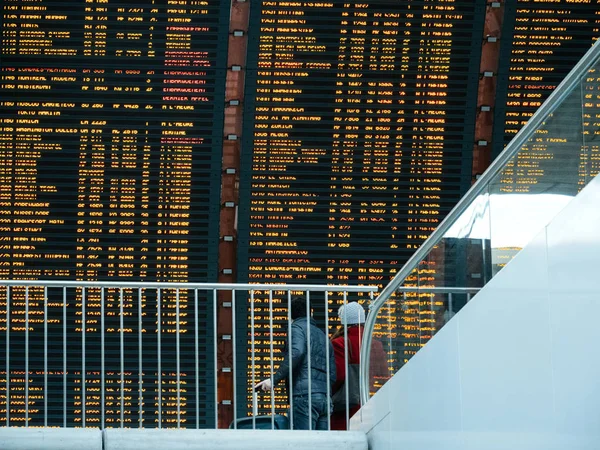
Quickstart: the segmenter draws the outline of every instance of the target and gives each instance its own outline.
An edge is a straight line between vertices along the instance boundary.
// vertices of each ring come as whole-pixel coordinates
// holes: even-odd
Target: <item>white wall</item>
[[[140,429],[107,429],[103,431],[98,429],[64,428],[12,428],[0,427],[0,450],[186,450],[236,450],[240,449],[281,450],[301,450],[305,449],[326,450],[367,450],[367,440],[364,432],[329,431],[245,430]]]
[[[104,450],[367,450],[367,441],[364,433],[357,432],[327,431],[251,430],[231,430],[153,429],[106,429],[104,433]]]
[[[90,428],[67,429],[63,428],[46,428],[2,427],[0,430],[0,449],[5,450],[102,450],[102,431],[98,429]]]
[[[541,233],[464,308],[352,419],[352,427],[368,432],[371,450],[432,450],[437,449],[500,450],[596,450],[600,449],[600,178],[596,177]]]

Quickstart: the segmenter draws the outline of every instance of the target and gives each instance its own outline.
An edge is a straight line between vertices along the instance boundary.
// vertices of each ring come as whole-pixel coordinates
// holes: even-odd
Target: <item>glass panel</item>
[[[420,339],[420,347],[424,346],[437,332],[446,323],[466,304],[467,296],[466,292],[448,292],[447,288],[481,288],[491,277],[490,256],[490,212],[488,191],[485,189],[455,222],[419,265],[417,276],[418,292],[412,293],[418,309],[418,319]]]
[[[435,242],[428,240],[423,244],[430,250],[415,266],[402,268],[402,274],[412,270],[403,283],[389,298],[377,302],[374,337],[384,357],[371,355],[370,389],[372,394],[392,376],[454,316],[478,290],[482,287],[497,273],[551,221],[590,180],[600,172],[600,55],[600,45],[593,48],[595,61],[591,68],[581,73],[579,81],[561,98],[555,97],[553,101],[558,105],[545,119],[535,131],[529,130],[529,138],[498,174],[490,178],[485,187],[477,186],[479,195],[449,226],[443,225],[446,232]],[[381,370],[381,362],[386,358],[385,370]],[[525,121],[528,115],[514,119]],[[379,372],[373,368],[379,363]]]
[[[392,296],[378,311],[375,321],[369,363],[369,391],[371,396],[375,394],[387,381],[390,378],[398,371],[400,367],[397,363],[397,358],[392,343],[396,338],[398,332],[397,323],[397,318],[396,299]]]
[[[586,180],[581,178],[580,165],[586,161],[586,155],[583,147],[582,121],[581,88],[578,84],[553,114],[549,116],[500,173],[490,182],[491,239],[492,275],[497,273],[534,237],[548,224],[551,220],[578,192],[581,184]]]
[[[589,70],[587,75],[582,79],[583,127],[583,142],[587,158],[582,168],[585,178],[585,184],[589,183],[600,171],[600,63],[594,66]]]
[[[371,361],[371,393],[373,394],[421,348],[425,345],[438,330],[466,304],[467,294],[452,294],[432,292],[433,289],[459,286],[463,288],[482,286],[490,276],[489,251],[490,229],[489,200],[488,194],[485,190],[460,217],[439,242],[406,280],[402,287],[379,309],[374,330],[374,344],[383,349],[387,357],[387,372],[382,371],[380,363],[382,356],[374,356],[372,346]],[[373,369],[377,363],[378,370]]]
[[[490,219],[489,196],[486,188],[452,225],[441,240],[436,244],[425,258],[421,261],[418,274],[418,285],[421,289],[432,288],[461,287],[481,287],[489,280],[490,272],[489,257]]]

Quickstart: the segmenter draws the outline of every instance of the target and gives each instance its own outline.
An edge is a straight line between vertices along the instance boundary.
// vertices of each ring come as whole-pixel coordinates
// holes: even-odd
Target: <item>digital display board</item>
[[[0,279],[216,281],[222,143],[230,4],[214,0],[2,0],[0,79]],[[255,283],[385,284],[438,225],[470,185],[481,46],[487,3],[482,0],[384,0],[368,2],[259,0],[251,4],[244,104],[238,219],[238,281]],[[202,357],[200,374],[194,373],[194,327],[202,329],[201,355],[211,355],[212,302],[199,292],[200,316],[193,316],[194,293],[180,292],[181,371],[174,371],[176,293],[163,291],[160,302],[162,345],[158,350],[157,292],[118,290],[69,290],[65,304],[62,290],[13,289],[7,306],[7,290],[0,287],[0,358],[11,366],[0,364],[0,417],[8,413],[10,425],[42,425],[43,405],[49,404],[49,426],[63,425],[63,400],[67,397],[67,426],[121,426],[120,318],[123,322],[126,356],[124,426],[157,426],[160,408],[164,427],[175,425],[178,391],[184,426],[213,426],[213,368]],[[507,0],[500,55],[493,152],[496,156],[585,52],[600,31],[592,0]],[[287,330],[286,295],[274,293],[274,326],[269,325],[267,293],[255,292],[256,357],[249,356],[249,302],[237,301],[238,394],[244,397],[251,382],[264,378],[279,364]],[[376,337],[404,337],[404,347],[389,354],[391,366],[409,358],[433,335],[440,305],[437,300],[409,295],[405,303],[382,311]],[[542,162],[553,156],[543,140],[535,143],[530,155],[504,171],[503,192],[530,192],[548,172]],[[569,166],[588,178],[599,171],[600,150],[594,142],[582,146],[580,159]],[[440,272],[433,256],[406,283],[434,284],[461,274]],[[49,334],[49,390],[43,391],[43,348],[38,344],[45,324]],[[324,327],[325,296],[312,294],[318,326]],[[332,291],[327,308],[334,319],[342,294]],[[575,142],[559,130],[540,139],[564,139],[565,149]],[[593,125],[597,107],[591,100],[583,112]],[[100,335],[105,335],[105,371],[101,374]],[[238,413],[249,412],[247,398],[238,399]],[[287,401],[284,390],[276,392],[278,409]],[[141,368],[135,356],[141,341],[144,356]],[[273,359],[268,345],[271,330],[275,339]],[[368,301],[366,294],[348,296],[348,300]],[[61,389],[67,360],[67,392]],[[29,354],[29,374],[25,377],[25,353]],[[201,405],[194,404],[197,387],[201,393]],[[440,255],[458,250],[440,247]],[[29,329],[29,347],[25,340],[25,323]],[[164,371],[157,373],[159,354]],[[254,363],[255,380],[248,380]],[[8,329],[10,353],[5,344]]]
[[[527,122],[588,50],[600,34],[600,20],[597,13],[597,2],[590,0],[566,1],[540,0],[514,0],[507,4],[503,26],[498,77],[497,104],[494,117],[493,156],[497,156]],[[504,192],[526,192],[544,176],[544,161],[552,158],[555,153],[548,148],[556,142],[544,141],[545,138],[566,138],[562,136],[538,136],[541,140],[536,141],[535,148],[528,157],[516,162],[514,167],[505,172]],[[591,174],[585,168],[588,157],[583,148],[580,156],[582,187],[585,183],[583,179]],[[571,145],[577,143],[577,135],[568,140]]]
[[[582,92],[584,100],[583,105],[583,125],[584,153],[586,156],[585,166],[586,184],[594,177],[600,174],[600,143],[598,139],[600,124],[600,94],[600,67],[597,63],[594,68],[590,69],[582,84]]]
[[[216,281],[221,154],[229,11],[229,4],[215,0],[155,0],[133,1],[99,0],[3,0],[2,5],[0,81],[0,279],[43,279],[149,281]],[[99,386],[100,291],[70,292],[66,323],[63,319],[63,293],[49,292],[48,317],[52,338],[51,389],[47,392],[51,418],[48,425],[62,425],[62,358],[62,326],[68,328],[68,426],[100,426]],[[134,311],[143,306],[144,361],[141,369],[134,359],[126,375],[128,391],[125,426],[138,426],[138,372],[144,372],[144,426],[158,426],[157,389],[163,389],[162,426],[173,425],[175,372],[165,368],[160,387],[157,383],[157,293],[124,292],[127,344],[137,348],[138,323]],[[10,405],[6,404],[6,371],[0,373],[0,389],[5,389],[0,415],[9,408],[11,425],[25,424],[24,323],[25,291],[13,290],[9,322],[0,314],[0,335],[4,340],[10,326]],[[106,426],[121,426],[117,394],[121,376],[118,361],[120,299],[116,291],[106,292]],[[31,350],[29,393],[29,425],[41,425],[43,396],[40,387],[40,346]],[[161,322],[165,338],[162,347],[164,367],[173,367],[175,292],[163,292]],[[195,426],[193,398],[193,353],[189,353],[181,368],[184,419]],[[180,292],[182,346],[193,352],[193,293]],[[30,342],[40,342],[43,325],[43,290],[29,291]],[[202,294],[200,323],[204,336],[212,336],[212,304]],[[203,403],[202,422],[213,424],[213,404]],[[86,325],[86,361],[81,360],[82,315]],[[212,391],[212,377],[202,372],[203,393]],[[81,399],[81,370],[86,370],[86,399]],[[0,342],[3,362],[7,358],[4,342]],[[6,294],[0,307],[6,313]],[[203,339],[201,351],[208,352]]]
[[[506,5],[500,48],[497,95],[494,117],[493,156],[497,156],[529,120],[585,54],[600,34],[600,22],[597,12],[597,2],[590,0],[564,1],[540,0],[534,1],[514,0]],[[594,123],[595,93],[587,90],[583,83],[562,99],[556,111],[548,117],[531,138],[524,142],[517,155],[502,172],[499,182],[490,188],[491,195],[558,195],[575,196],[598,171],[599,150],[592,140]],[[500,270],[518,253],[526,241],[497,243],[497,238],[491,237],[493,274]],[[589,130],[582,133],[582,102],[584,106],[584,127]],[[522,211],[521,218],[527,224],[527,212]],[[518,206],[518,197],[513,197],[514,211]],[[528,221],[535,223],[536,216]]]
[[[438,225],[470,185],[479,63],[486,2],[457,0],[439,1],[306,2],[305,1],[257,1],[251,11],[247,73],[240,194],[238,274],[240,281],[268,283],[314,283],[384,285]],[[268,348],[269,328],[265,312],[266,295],[256,295],[256,321],[267,329],[255,334],[258,348]],[[276,324],[286,324],[286,298],[274,298]],[[342,298],[337,292],[329,298],[330,316],[335,317]],[[270,365],[258,362],[257,379],[269,374]],[[278,392],[277,403],[285,403],[285,394]],[[368,294],[347,300],[368,300]],[[238,317],[248,316],[248,310],[240,310]],[[399,310],[389,311],[395,317]]]

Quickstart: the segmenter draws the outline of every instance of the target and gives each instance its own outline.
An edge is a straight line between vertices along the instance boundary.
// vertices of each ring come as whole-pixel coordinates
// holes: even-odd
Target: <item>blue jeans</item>
[[[309,414],[309,403],[308,395],[293,395],[293,426],[291,423],[291,428],[295,430],[328,430],[328,417],[330,413],[330,404],[326,394],[317,393],[311,395],[311,414]]]

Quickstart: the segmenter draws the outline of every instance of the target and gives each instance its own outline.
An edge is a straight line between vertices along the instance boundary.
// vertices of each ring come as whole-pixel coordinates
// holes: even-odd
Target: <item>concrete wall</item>
[[[364,432],[325,431],[243,430],[129,429],[109,429],[102,431],[94,429],[18,428],[0,428],[0,450],[173,450],[305,450],[367,450],[367,439]]]
[[[0,428],[0,449],[5,450],[102,450],[102,432],[98,429],[72,429],[50,428],[7,428]]]
[[[595,450],[600,448],[600,269],[600,179],[596,178],[522,251],[405,366],[352,420],[352,428],[368,432],[371,450],[498,449],[525,450]]]
[[[269,430],[168,430],[146,429],[112,429],[104,431],[104,450],[137,450],[144,449],[153,450],[157,449],[180,450],[302,450],[367,450],[367,440],[365,434],[360,432],[333,432]]]

